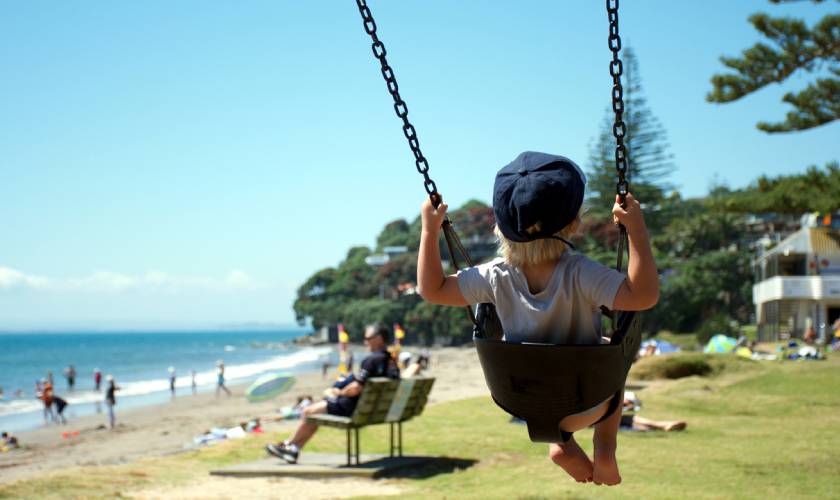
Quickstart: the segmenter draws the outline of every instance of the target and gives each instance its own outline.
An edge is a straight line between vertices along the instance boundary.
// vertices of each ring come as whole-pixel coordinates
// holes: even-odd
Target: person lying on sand
[[[3,451],[7,451],[19,447],[19,443],[18,439],[14,436],[6,432],[2,432],[2,437],[0,437],[0,448]]]
[[[620,422],[621,428],[639,431],[649,431],[660,430],[668,432],[675,431],[681,431],[687,428],[687,423],[681,420],[669,421],[657,421],[649,419],[636,415],[634,412],[641,408],[641,402],[632,391],[626,391],[622,406],[622,414]]]

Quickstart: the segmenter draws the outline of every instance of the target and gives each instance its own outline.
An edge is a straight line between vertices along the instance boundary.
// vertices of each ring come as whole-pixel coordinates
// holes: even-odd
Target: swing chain
[[[370,10],[367,5],[366,0],[356,0],[359,11],[362,17],[365,31],[371,37],[373,54],[380,63],[382,75],[386,83],[388,91],[394,100],[394,109],[396,114],[403,122],[403,133],[415,158],[415,164],[417,171],[424,177],[424,187],[436,207],[440,202],[435,182],[428,175],[429,165],[427,160],[421,151],[415,127],[408,121],[408,110],[406,102],[401,98],[393,69],[388,63],[386,57],[387,52],[385,46],[379,39],[377,33],[377,27]]]
[[[621,78],[623,71],[623,64],[619,56],[622,45],[619,33],[618,16],[619,0],[606,0],[606,4],[609,23],[609,32],[608,45],[613,57],[610,63],[609,71],[613,80],[612,95],[612,107],[615,117],[612,131],[616,141],[615,156],[615,164],[618,175],[618,182],[616,186],[616,190],[623,206],[625,197],[629,190],[629,185],[625,177],[627,169],[627,152],[624,140],[627,130],[623,117],[624,108],[623,93],[623,87],[621,83]]]
[[[618,16],[619,0],[606,0],[606,5],[609,23],[609,30],[608,45],[613,57],[610,63],[609,71],[613,81],[612,94],[612,108],[615,114],[615,119],[612,131],[616,141],[615,158],[615,164],[618,176],[616,187],[620,205],[625,207],[625,198],[629,191],[629,184],[626,178],[627,164],[627,151],[624,142],[627,130],[623,117],[625,108],[623,98],[623,88],[621,82],[621,76],[623,72],[623,64],[619,56],[622,46],[619,31]],[[616,270],[622,273],[624,253],[628,245],[626,227],[618,223],[619,235],[616,262]],[[612,318],[612,326],[613,332],[617,332],[619,327],[617,314],[613,313]]]

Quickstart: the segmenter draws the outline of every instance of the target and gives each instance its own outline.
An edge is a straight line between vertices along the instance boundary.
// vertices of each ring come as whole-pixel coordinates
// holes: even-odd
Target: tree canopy
[[[733,192],[722,200],[727,210],[734,212],[749,213],[777,213],[800,214],[808,212],[830,213],[840,209],[840,166],[836,161],[821,169],[813,165],[805,173],[769,178],[764,175],[747,188]]]
[[[388,324],[399,323],[406,327],[407,341],[429,343],[434,340],[458,344],[466,342],[471,338],[471,323],[465,312],[459,308],[449,308],[425,303],[413,291],[416,274],[417,253],[420,231],[420,221],[418,216],[412,223],[399,219],[387,223],[376,239],[376,246],[373,250],[367,247],[351,247],[343,261],[336,268],[327,268],[317,271],[299,287],[293,307],[297,320],[302,324],[308,321],[316,328],[343,322],[353,340],[361,340],[364,325],[373,322]],[[495,247],[492,229],[494,222],[492,208],[478,200],[470,200],[461,207],[451,211],[450,216],[468,252],[475,258],[492,254]],[[406,246],[406,252],[390,256],[384,264],[376,266],[367,263],[366,258],[394,246]]]
[[[654,309],[644,314],[644,330],[650,334],[664,329],[678,332],[695,331],[702,337],[729,331],[731,324],[748,322],[752,313],[751,296],[752,281],[750,244],[762,235],[749,232],[744,213],[802,213],[816,210],[825,212],[840,210],[840,166],[833,164],[824,169],[812,168],[802,174],[760,178],[746,188],[734,191],[720,185],[704,198],[686,200],[674,193],[660,200],[659,217],[647,222],[661,279],[660,302]],[[416,247],[410,247],[406,253],[392,256],[387,263],[377,267],[369,266],[364,259],[375,252],[365,247],[352,247],[338,267],[319,270],[299,287],[294,309],[299,320],[317,327],[343,322],[354,340],[360,340],[363,325],[370,322],[399,323],[406,328],[408,342],[466,343],[471,339],[471,324],[463,308],[437,306],[424,302],[404,284],[413,285],[416,274]],[[468,251],[474,257],[494,241],[492,209],[484,203],[471,201],[450,214]],[[577,246],[591,258],[612,266],[615,256],[612,221],[588,218]],[[395,221],[386,224],[376,241],[378,245],[415,241],[421,229],[413,222]]]
[[[810,28],[803,20],[786,17],[773,17],[764,13],[755,13],[748,20],[765,39],[743,51],[740,57],[721,57],[721,62],[733,72],[714,75],[711,79],[712,90],[707,96],[708,101],[718,103],[732,102],[773,83],[780,83],[797,73],[806,73],[810,81],[801,91],[785,93],[782,100],[793,107],[781,122],[758,122],[757,127],[761,130],[770,133],[798,131],[817,127],[840,118],[840,14],[828,14]],[[788,3],[795,0],[770,0],[774,3]],[[822,0],[811,0],[815,3],[823,3]]]

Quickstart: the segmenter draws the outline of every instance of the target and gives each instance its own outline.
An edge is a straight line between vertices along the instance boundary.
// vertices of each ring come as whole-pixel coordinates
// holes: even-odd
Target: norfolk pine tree
[[[622,52],[624,72],[623,81],[625,106],[624,119],[626,126],[625,145],[627,149],[628,166],[627,173],[631,193],[644,204],[646,221],[652,232],[666,224],[664,206],[669,204],[666,193],[674,188],[666,179],[675,168],[664,128],[650,109],[643,94],[638,61],[634,51],[628,46]],[[615,198],[617,178],[614,155],[615,143],[612,133],[613,112],[608,108],[601,132],[590,150],[587,171],[587,200],[590,216],[585,218],[584,234],[592,235],[584,244],[584,251],[603,264],[613,261],[618,234],[613,224],[611,211]]]
[[[624,119],[627,128],[625,139],[628,161],[627,177],[630,183],[631,191],[637,199],[648,204],[658,203],[672,186],[667,182],[667,178],[674,169],[673,156],[669,153],[665,130],[648,106],[647,101],[643,94],[638,60],[632,48],[626,47],[622,53],[624,72],[624,100],[625,104]],[[612,133],[612,111],[608,110],[602,130],[595,145],[591,148],[588,172],[588,197],[593,210],[609,212],[614,202],[617,178],[614,155],[615,143]]]

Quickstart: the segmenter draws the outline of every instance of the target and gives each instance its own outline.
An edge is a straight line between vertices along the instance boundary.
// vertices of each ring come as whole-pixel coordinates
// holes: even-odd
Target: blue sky
[[[425,195],[371,52],[354,1],[328,2],[20,2],[3,4],[0,24],[0,328],[218,325],[245,321],[292,323],[291,305],[296,287],[315,270],[337,264],[352,245],[372,245],[379,230],[391,219],[414,217]],[[609,96],[607,23],[602,1],[519,2],[372,1],[371,6],[437,184],[452,206],[473,198],[489,200],[494,172],[523,150],[556,151],[585,164],[588,148],[603,119]],[[782,93],[807,81],[800,77],[725,107],[704,102],[710,75],[720,70],[719,55],[733,55],[758,40],[746,17],[757,10],[814,20],[837,6],[774,6],[764,1],[650,2],[623,2],[620,32],[637,53],[649,106],[665,126],[677,166],[672,179],[686,197],[703,195],[713,179],[741,188],[761,174],[793,173],[837,158],[838,123],[798,134],[768,136],[755,130],[756,121],[783,117]]]

